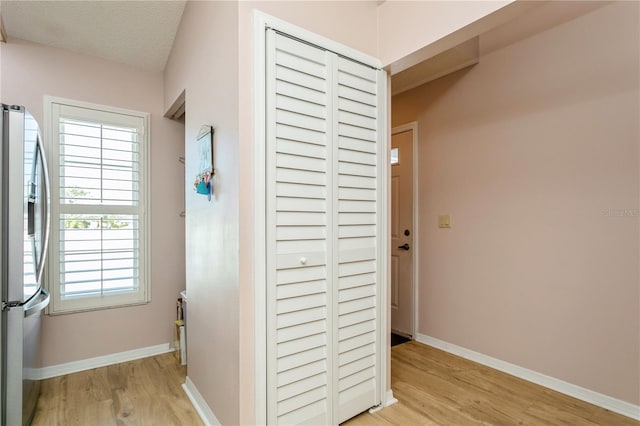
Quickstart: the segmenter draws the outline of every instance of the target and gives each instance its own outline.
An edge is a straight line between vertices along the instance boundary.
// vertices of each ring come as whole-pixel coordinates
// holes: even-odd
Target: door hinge
[[[6,310],[10,310],[12,308],[21,306],[22,302],[20,301],[12,301],[8,302],[2,301],[1,309],[2,311]]]

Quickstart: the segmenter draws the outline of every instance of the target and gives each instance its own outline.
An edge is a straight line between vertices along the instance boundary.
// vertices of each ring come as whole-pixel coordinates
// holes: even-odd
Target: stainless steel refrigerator
[[[1,389],[2,398],[1,419],[2,426],[26,425],[30,423],[34,414],[40,390],[38,375],[40,364],[39,344],[41,315],[49,302],[49,294],[41,287],[50,227],[48,175],[42,140],[37,122],[23,107],[2,105],[2,118],[0,125],[2,144],[0,151],[0,216],[1,222],[0,235],[2,243],[0,252],[1,292]]]

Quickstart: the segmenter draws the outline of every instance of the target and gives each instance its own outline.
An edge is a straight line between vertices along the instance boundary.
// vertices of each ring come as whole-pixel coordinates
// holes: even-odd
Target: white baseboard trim
[[[609,410],[640,421],[640,406],[599,393],[532,370],[509,363],[469,349],[455,345],[427,335],[416,333],[416,341],[459,356],[534,383]]]
[[[75,361],[67,363],[44,367],[39,369],[37,376],[41,379],[45,379],[87,370],[139,359],[162,354],[173,351],[171,343],[166,343],[158,345],[140,348],[128,351]]]
[[[196,410],[201,419],[206,426],[220,426],[221,424],[202,396],[199,392],[194,384],[187,375],[185,382],[182,387]]]
[[[386,401],[382,403],[384,407],[387,407],[394,404],[398,402],[398,400],[393,396],[393,392],[392,389],[389,389],[386,394]]]
[[[394,404],[398,402],[398,400],[393,396],[393,392],[390,388],[386,393],[385,398],[380,404],[376,406],[369,409],[368,412],[372,414],[376,413],[384,408]]]

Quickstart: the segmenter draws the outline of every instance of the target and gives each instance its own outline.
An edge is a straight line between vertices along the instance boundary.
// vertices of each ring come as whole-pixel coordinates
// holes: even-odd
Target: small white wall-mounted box
[[[446,215],[439,215],[438,218],[438,224],[439,228],[451,228],[451,218],[449,214],[444,214]]]

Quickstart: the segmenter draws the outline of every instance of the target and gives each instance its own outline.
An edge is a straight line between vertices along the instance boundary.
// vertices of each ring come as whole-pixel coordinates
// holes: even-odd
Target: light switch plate
[[[439,228],[451,228],[451,218],[449,214],[444,214],[446,215],[439,215],[438,218],[438,224]]]

